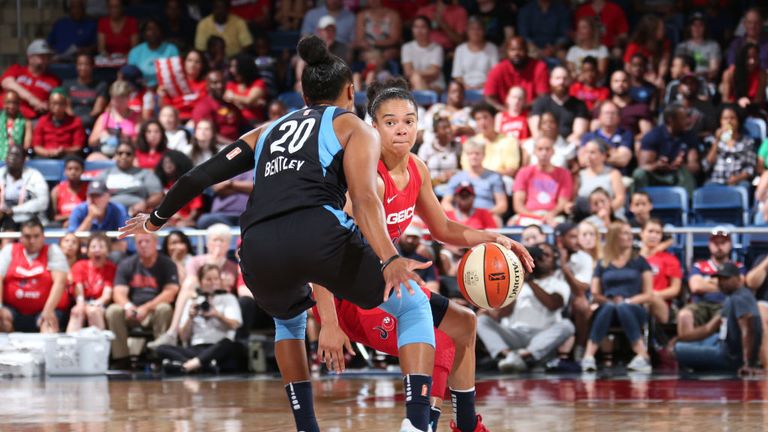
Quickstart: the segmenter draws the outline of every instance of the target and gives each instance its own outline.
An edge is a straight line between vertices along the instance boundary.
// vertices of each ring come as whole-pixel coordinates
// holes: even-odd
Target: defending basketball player
[[[472,229],[448,219],[433,192],[428,167],[411,150],[416,141],[417,112],[416,105],[405,81],[401,78],[371,85],[368,91],[368,112],[381,138],[382,152],[378,167],[377,190],[385,210],[389,235],[394,242],[403,234],[415,214],[422,218],[434,239],[449,244],[461,247],[470,247],[487,242],[498,242],[518,255],[527,271],[532,271],[533,260],[522,245],[503,235]],[[431,426],[435,430],[445,389],[446,369],[450,371],[447,379],[455,409],[455,418],[450,427],[454,432],[486,431],[479,416],[475,415],[475,351],[476,317],[472,311],[440,295],[424,290],[430,301],[436,336],[435,368],[433,374]],[[393,324],[389,331],[394,330],[395,318],[380,309],[365,311],[341,299],[336,299],[320,285],[313,284],[321,326],[318,353],[328,366],[340,372],[344,367],[343,349],[347,338],[388,354],[397,355],[397,344],[394,335],[390,337],[385,326],[387,322]]]
[[[136,233],[158,231],[165,221],[206,188],[254,168],[255,186],[240,222],[243,241],[240,252],[242,276],[260,307],[276,319],[275,353],[298,431],[316,432],[320,430],[314,413],[312,391],[305,347],[306,310],[314,305],[308,282],[321,283],[338,296],[366,309],[380,306],[398,319],[398,348],[408,396],[401,431],[427,431],[429,421],[429,397],[434,357],[434,333],[428,300],[417,285],[425,285],[413,270],[430,266],[400,256],[387,235],[383,209],[377,193],[376,166],[381,153],[378,134],[354,115],[347,115],[354,106],[354,90],[351,71],[342,60],[331,54],[319,37],[307,36],[298,43],[297,50],[307,64],[301,76],[306,108],[289,113],[276,121],[253,130],[180,178],[169,191],[160,206],[149,215],[141,214],[128,221],[120,238]],[[357,218],[353,221],[343,211],[347,190]]]

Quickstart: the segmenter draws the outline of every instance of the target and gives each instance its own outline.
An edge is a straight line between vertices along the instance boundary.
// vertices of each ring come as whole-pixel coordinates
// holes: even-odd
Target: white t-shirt
[[[597,48],[586,50],[574,44],[568,51],[566,55],[566,61],[576,64],[576,73],[579,73],[582,62],[584,58],[591,56],[598,60],[608,57],[609,53],[607,49],[604,45],[601,45]]]
[[[422,71],[433,65],[437,66],[441,71],[438,78],[433,84],[441,89],[445,89],[445,83],[442,72],[444,57],[442,46],[431,42],[427,47],[420,47],[416,41],[412,41],[402,45],[401,58],[402,64],[411,63],[415,71]]]
[[[191,346],[203,344],[214,344],[225,338],[232,340],[235,338],[236,330],[227,328],[221,320],[211,318],[207,319],[197,314],[193,319],[192,327]],[[242,315],[237,298],[231,294],[218,294],[210,298],[211,306],[228,319],[234,320],[242,324]],[[198,300],[195,298],[186,301],[180,321],[180,326],[184,326],[189,319],[189,310],[191,305]]]
[[[418,155],[427,165],[433,178],[437,177],[447,171],[454,172],[458,170],[459,161],[458,156],[460,152],[460,144],[452,140],[447,147],[440,146],[433,134],[430,141],[425,140],[419,149]]]
[[[483,85],[491,68],[495,66],[499,61],[499,56],[498,47],[488,41],[482,51],[475,52],[469,49],[468,43],[463,43],[456,48],[453,64],[452,75],[453,78],[461,78],[468,87],[477,87]]]
[[[517,298],[513,313],[502,320],[502,325],[512,328],[524,328],[536,330],[543,330],[554,324],[559,322],[563,319],[561,314],[562,308],[552,311],[542,304],[535,295],[532,289],[526,281],[523,287]],[[543,290],[549,294],[558,294],[563,298],[564,304],[567,304],[570,296],[570,288],[559,269],[555,273],[543,279],[537,279],[536,282]]]
[[[569,143],[561,136],[558,137],[554,144],[554,152],[551,161],[552,165],[563,168],[568,168],[568,162],[576,156],[577,147],[575,143]],[[535,138],[530,138],[523,142],[523,148],[530,156],[530,165],[536,165],[538,160],[534,153]]]
[[[568,264],[576,279],[580,282],[590,284],[593,275],[594,267],[594,261],[592,257],[585,252],[580,250],[573,254],[571,254]]]

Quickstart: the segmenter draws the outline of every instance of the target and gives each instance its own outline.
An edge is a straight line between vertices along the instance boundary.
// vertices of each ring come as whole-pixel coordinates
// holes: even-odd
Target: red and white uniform
[[[530,137],[530,133],[527,121],[527,117],[526,112],[514,117],[505,111],[501,113],[500,130],[499,132],[504,135],[513,137],[520,141],[528,139]]]
[[[52,288],[53,280],[51,273],[48,269],[48,245],[43,246],[35,259],[28,260],[24,253],[24,249],[22,243],[14,243],[12,247],[12,258],[3,282],[3,302],[12,307],[22,314],[27,315],[32,315],[42,312]]]
[[[81,203],[86,201],[87,197],[87,189],[88,185],[86,182],[82,182],[75,194],[70,188],[69,182],[65,180],[58,185],[57,190],[58,198],[57,203],[56,214],[69,216],[74,208]]]
[[[384,184],[384,196],[383,205],[385,212],[388,233],[393,242],[396,242],[410,224],[413,218],[416,204],[422,183],[422,178],[414,159],[414,156],[410,155],[408,163],[409,182],[403,190],[398,189],[387,168],[383,161],[379,160],[378,164],[377,171]]]

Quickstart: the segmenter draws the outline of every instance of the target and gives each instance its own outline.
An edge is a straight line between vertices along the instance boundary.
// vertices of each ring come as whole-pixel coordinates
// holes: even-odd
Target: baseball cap
[[[458,195],[463,192],[466,192],[472,195],[476,195],[475,194],[474,188],[470,182],[461,182],[455,189],[453,194]]]
[[[54,52],[50,47],[48,43],[45,39],[35,39],[28,45],[26,53],[28,56],[33,55],[40,55],[53,54]]]
[[[706,23],[706,17],[703,12],[698,11],[693,13],[689,16],[688,23],[692,23],[696,21],[705,21]]]
[[[712,229],[710,237],[710,241],[718,238],[730,240],[730,231],[727,226],[718,225]]]
[[[133,84],[137,84],[143,80],[143,75],[140,69],[134,65],[126,64],[120,68],[119,72],[123,79]]]
[[[329,15],[325,15],[327,16],[324,16],[319,20],[317,28],[320,29],[324,29],[329,26],[336,26],[336,21],[334,17]]]
[[[577,224],[574,223],[569,221],[565,221],[557,225],[554,231],[555,235],[558,237],[562,236],[566,234],[577,227]]]
[[[106,185],[103,181],[91,181],[88,186],[87,193],[89,195],[95,194],[100,195],[108,193],[108,189]]]
[[[737,265],[732,262],[726,262],[718,268],[717,272],[713,275],[716,277],[723,277],[727,278],[741,275],[740,271]]]

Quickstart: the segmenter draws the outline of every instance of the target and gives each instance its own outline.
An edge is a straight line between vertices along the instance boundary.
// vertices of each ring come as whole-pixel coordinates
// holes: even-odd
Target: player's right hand
[[[384,296],[384,301],[388,300],[393,289],[398,298],[402,297],[401,286],[405,286],[408,291],[411,295],[416,294],[409,282],[411,280],[421,287],[426,287],[425,282],[413,271],[416,270],[429,268],[433,261],[423,262],[401,257],[391,262],[383,271],[383,275],[386,282]]]
[[[343,373],[345,369],[344,348],[353,356],[356,355],[349,339],[342,329],[337,325],[325,325],[324,323],[321,327],[318,339],[318,350],[317,355],[326,365],[329,371],[334,371],[337,373]]]

